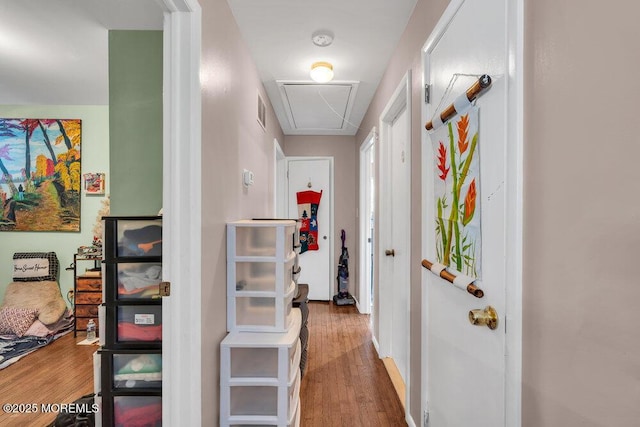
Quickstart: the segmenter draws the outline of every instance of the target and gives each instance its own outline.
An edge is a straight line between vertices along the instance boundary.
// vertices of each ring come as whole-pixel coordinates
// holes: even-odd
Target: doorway
[[[334,288],[334,231],[333,226],[334,204],[333,157],[286,157],[287,175],[287,218],[300,218],[306,214],[317,231],[313,238],[318,240],[315,244],[308,246],[309,250],[299,253],[299,263],[301,270],[298,281],[309,285],[309,300],[329,301],[332,297]],[[307,191],[321,194],[317,208],[316,224],[313,224],[312,212],[300,211],[297,194]]]
[[[521,35],[515,8],[507,0],[493,0],[480,4],[472,1],[454,0],[449,5],[424,47],[424,82],[430,86],[431,101],[423,109],[423,124],[438,115],[459,97],[484,74],[492,76],[491,86],[470,106],[455,101],[462,114],[453,118],[441,128],[449,139],[436,132],[423,133],[423,202],[423,258],[445,264],[448,249],[452,248],[475,268],[465,269],[466,262],[452,256],[447,271],[457,276],[463,273],[470,276],[474,284],[485,292],[481,300],[424,269],[422,277],[423,291],[423,314],[422,410],[434,425],[460,425],[477,424],[499,426],[519,425],[521,337],[518,319],[521,315],[516,296],[521,295],[522,213],[522,195],[521,124],[516,113],[521,111],[521,92],[515,90],[521,83],[521,53],[515,48]],[[456,196],[466,191],[466,198],[481,220],[480,233],[462,229],[442,244],[445,235],[435,229],[436,218],[441,217],[443,197],[436,197],[436,188],[441,188],[450,170],[453,175],[468,145],[464,142],[467,129],[479,161],[472,199],[462,182],[449,193]],[[495,309],[498,319],[495,329],[470,323],[471,310],[481,310],[489,305]],[[482,238],[480,259],[475,252],[466,252],[465,241],[453,243],[455,236],[465,238],[471,235]],[[466,161],[474,151],[465,153],[465,165],[471,165]]]
[[[360,147],[359,165],[360,169],[359,204],[359,235],[360,244],[359,275],[359,289],[357,307],[360,313],[369,314],[374,303],[373,273],[374,265],[375,203],[375,154],[377,134],[374,127]]]
[[[378,253],[377,257],[379,272],[379,328],[381,357],[389,357],[397,369],[402,381],[399,387],[405,394],[403,401],[408,414],[410,380],[408,374],[409,370],[410,326],[409,314],[410,310],[410,243],[411,239],[410,216],[410,197],[411,193],[410,170],[410,138],[411,112],[410,93],[411,73],[407,72],[389,101],[380,117],[380,223]]]

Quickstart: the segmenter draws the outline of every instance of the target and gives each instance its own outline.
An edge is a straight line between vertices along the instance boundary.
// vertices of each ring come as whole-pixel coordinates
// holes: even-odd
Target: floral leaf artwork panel
[[[0,231],[80,231],[81,150],[81,119],[46,119],[0,118]]]
[[[481,251],[480,186],[480,171],[478,137],[478,107],[472,106],[437,129],[431,135],[434,155],[435,173],[434,179],[436,252],[438,262],[460,273],[473,278],[479,278],[481,270]]]

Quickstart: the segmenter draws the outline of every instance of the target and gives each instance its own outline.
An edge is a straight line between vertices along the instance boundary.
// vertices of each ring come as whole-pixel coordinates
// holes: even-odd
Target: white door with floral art
[[[423,269],[423,413],[428,414],[429,425],[438,426],[486,425],[495,427],[513,425],[517,410],[512,391],[519,389],[513,382],[506,354],[510,338],[507,334],[506,318],[511,316],[507,299],[510,292],[518,292],[520,274],[521,239],[517,226],[521,209],[517,184],[521,171],[516,156],[517,141],[509,139],[518,123],[510,122],[510,107],[515,108],[514,97],[508,91],[513,82],[508,65],[513,59],[508,41],[511,36],[512,12],[506,0],[471,1],[453,0],[425,45],[424,52],[424,82],[429,85],[430,101],[423,110],[424,123],[433,120],[435,129],[424,133],[422,149],[423,247],[423,258],[438,268]],[[467,97],[468,90],[481,80],[481,75],[490,75],[492,82],[470,106]],[[487,306],[496,310],[498,321],[477,322],[477,317],[491,311]],[[441,114],[452,103],[458,113],[443,123],[438,120]],[[466,288],[470,281],[485,294],[467,292]],[[448,274],[458,276],[455,285],[441,277]],[[519,337],[516,324],[508,332]]]

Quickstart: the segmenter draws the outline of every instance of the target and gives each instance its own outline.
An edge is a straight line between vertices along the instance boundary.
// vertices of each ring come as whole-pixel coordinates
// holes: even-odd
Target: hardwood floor
[[[378,357],[373,345],[369,325],[369,316],[359,314],[354,306],[337,306],[332,303],[311,302],[309,318],[309,343],[307,368],[301,384],[301,427],[341,427],[406,426],[404,419],[404,411],[383,363]]]
[[[92,354],[97,350],[98,346],[78,346],[75,342],[80,341],[85,337],[73,338],[73,333],[69,333],[44,348],[25,356],[17,362],[0,371],[0,404],[33,404],[38,409],[37,413],[14,413],[8,414],[0,408],[0,426],[9,426],[13,427],[22,426],[45,426],[55,419],[56,413],[42,413],[41,404],[52,404],[71,403],[82,396],[93,392],[93,381]]]
[[[336,306],[332,303],[310,302],[309,307],[309,342],[307,366],[301,385],[301,427],[387,427],[406,426],[403,409],[382,361],[378,357],[373,345],[369,328],[369,316],[358,314],[354,306]],[[93,391],[92,355],[98,346],[78,346],[74,343],[83,339],[69,334],[42,349],[26,356],[14,364],[0,371],[0,403],[20,404],[25,403],[48,404],[71,403],[80,397]],[[54,420],[56,413],[21,414],[8,414],[0,410],[0,426],[45,426]]]

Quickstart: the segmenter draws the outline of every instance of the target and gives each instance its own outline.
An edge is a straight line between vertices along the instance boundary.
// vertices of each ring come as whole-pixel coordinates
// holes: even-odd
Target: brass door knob
[[[469,320],[471,324],[481,326],[485,325],[493,330],[497,328],[498,324],[498,315],[495,309],[490,306],[488,306],[483,309],[476,309],[469,311]]]
[[[394,249],[388,249],[386,250],[385,251],[385,255],[388,256],[393,256],[393,257],[395,256],[395,252]]]

